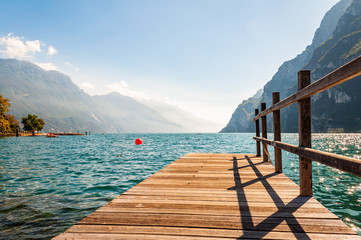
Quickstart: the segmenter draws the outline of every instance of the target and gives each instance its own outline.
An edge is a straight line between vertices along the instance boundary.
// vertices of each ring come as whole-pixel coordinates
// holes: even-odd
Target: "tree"
[[[10,130],[10,125],[9,121],[5,118],[1,116],[0,117],[0,136],[5,133],[9,132]]]
[[[11,131],[14,133],[16,133],[19,129],[20,131],[20,127],[19,122],[15,117],[15,116],[9,114],[5,114],[6,117],[9,122]]]
[[[8,112],[9,110],[9,108],[11,105],[9,101],[9,99],[5,98],[1,95],[0,96],[0,114],[4,116],[5,116],[5,112]]]
[[[23,117],[22,120],[22,124],[24,125],[23,129],[26,131],[31,131],[34,137],[35,134],[35,131],[39,131],[43,129],[45,122],[36,115],[34,115],[28,114],[28,117]]]
[[[5,98],[1,95],[0,96],[0,135],[3,133],[9,132],[10,130],[10,124],[8,120],[5,115],[5,112],[8,112],[11,105],[9,101],[9,99]]]

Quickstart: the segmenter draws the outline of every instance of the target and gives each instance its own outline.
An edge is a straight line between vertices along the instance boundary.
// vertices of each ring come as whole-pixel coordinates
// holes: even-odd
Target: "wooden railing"
[[[298,92],[280,101],[278,92],[273,92],[273,105],[266,109],[266,103],[261,103],[261,112],[255,108],[255,117],[251,120],[255,121],[256,127],[256,135],[255,139],[257,144],[257,156],[261,156],[261,150],[260,143],[262,143],[263,155],[263,161],[269,162],[268,144],[274,147],[275,171],[279,173],[282,172],[282,159],[281,150],[283,150],[299,155],[300,189],[300,196],[312,196],[312,160],[352,174],[361,177],[361,160],[320,151],[311,148],[311,101],[310,97],[353,78],[361,75],[361,57],[359,57],[348,63],[329,74],[311,84],[310,83],[311,79],[309,70],[302,70],[298,72]],[[299,146],[289,144],[281,142],[281,131],[280,110],[294,103],[298,103]],[[267,121],[266,116],[273,112],[273,121],[274,141],[267,139]],[[259,118],[262,123],[262,137],[260,137]]]

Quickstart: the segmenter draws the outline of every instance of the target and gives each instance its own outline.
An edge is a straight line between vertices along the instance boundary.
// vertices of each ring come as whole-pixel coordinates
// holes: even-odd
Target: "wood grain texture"
[[[317,239],[361,239],[352,229],[345,225],[342,221],[313,198],[299,196],[299,187],[283,174],[274,172],[274,166],[269,163],[264,163],[262,158],[251,154],[187,154],[127,191],[76,224],[53,239],[166,239]]]
[[[303,99],[298,101],[298,118],[299,140],[299,147],[311,148],[311,101],[310,97]],[[306,196],[310,197],[313,195],[312,188],[312,163],[311,159],[305,158],[299,155],[299,165],[300,187],[300,196]],[[298,89],[299,91],[310,85],[311,79],[310,74],[310,70],[302,70],[298,72]]]
[[[264,143],[281,149],[289,152],[312,160],[331,167],[338,169],[342,171],[347,172],[356,176],[361,177],[361,160],[359,159],[344,156],[331,153],[324,152],[319,150],[317,150],[310,148],[301,147],[294,145],[282,142],[274,141],[258,137],[254,137],[253,139]]]
[[[262,138],[266,138],[267,140],[267,118],[268,117],[264,116],[261,118],[262,134]],[[262,143],[263,160],[264,162],[268,162],[269,160],[268,151],[268,147],[267,145]],[[261,111],[265,110],[266,108],[266,103],[261,103]]]
[[[273,112],[273,127],[274,137],[274,141],[281,141],[281,123],[280,110],[277,110]],[[277,148],[274,149],[275,163],[275,172],[280,173],[282,173],[282,156],[281,149]],[[277,104],[280,100],[280,93],[278,92],[273,92],[272,96],[273,104],[273,105]]]
[[[260,131],[259,120],[257,120],[255,121],[256,137],[260,137]],[[256,147],[257,153],[256,155],[257,157],[262,155],[261,154],[260,142],[256,142]],[[256,117],[259,113],[259,109],[255,109],[255,115]]]

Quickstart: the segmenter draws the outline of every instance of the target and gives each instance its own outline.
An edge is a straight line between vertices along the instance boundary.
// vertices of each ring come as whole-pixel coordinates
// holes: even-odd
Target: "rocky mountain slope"
[[[350,6],[340,19],[332,37],[315,49],[313,56],[304,68],[311,69],[311,82],[315,81],[361,55],[361,0],[354,0]],[[356,132],[361,130],[361,113],[358,106],[361,106],[361,76],[353,79],[312,97],[312,127],[314,132],[326,132],[330,128],[344,128],[344,132]],[[297,110],[294,106],[284,113],[289,120],[297,118]],[[288,121],[284,121],[284,130],[291,131],[298,130]],[[288,92],[288,94],[294,93],[297,89],[295,84]]]
[[[258,99],[249,99],[259,108],[260,102],[266,102],[267,106],[272,105],[272,92],[276,91],[280,92],[281,99],[295,92],[297,80],[297,72],[303,68],[311,69],[313,79],[317,79],[321,77],[350,60],[358,56],[358,31],[361,30],[361,25],[357,25],[358,21],[357,13],[360,11],[360,0],[342,0],[333,7],[327,12],[315,34],[311,45],[307,46],[305,50],[293,59],[284,63],[270,81],[264,87],[262,96]],[[254,123],[250,120],[254,115],[254,109],[247,111],[242,102],[236,110],[227,126],[220,132],[245,132],[254,131]],[[282,130],[285,132],[297,132],[297,106],[291,106],[281,111],[282,117]],[[335,124],[324,125],[321,121],[321,116],[314,115],[313,128],[315,132],[327,131],[327,128],[342,125],[350,125],[347,121],[342,121]],[[315,101],[312,111],[320,110],[320,106],[336,109],[334,102],[329,99],[327,104]],[[345,127],[346,131],[357,131],[357,124],[351,129],[349,126]],[[322,116],[323,122],[331,116]],[[357,99],[357,94],[351,97]],[[334,109],[335,114],[340,112]],[[269,116],[268,121],[272,121]],[[245,104],[249,102],[244,101]]]
[[[10,99],[12,105],[9,113],[13,115],[18,119],[30,113],[37,115],[45,121],[44,131],[56,131],[72,132],[76,131],[83,132],[87,131],[96,132],[111,132],[115,133],[124,132],[206,132],[207,128],[196,129],[190,128],[191,125],[199,123],[199,119],[173,106],[167,105],[167,113],[163,113],[157,109],[152,108],[132,98],[114,92],[103,96],[90,96],[73,83],[69,77],[57,71],[46,71],[36,65],[26,61],[21,61],[13,59],[0,59],[0,94]],[[175,116],[188,116],[187,121],[175,121],[168,116],[172,114]]]
[[[4,97],[9,98],[12,103],[9,114],[13,114],[18,120],[29,113],[35,114],[44,119],[46,123],[44,131],[53,131],[58,129],[62,131],[91,131],[98,132],[103,130],[104,127],[106,131],[111,131],[116,130],[110,128],[109,120],[104,118],[97,105],[90,96],[85,93],[74,84],[68,76],[55,71],[46,71],[35,65],[29,62],[12,59],[0,59],[0,92]]]
[[[182,132],[186,130],[183,126],[172,122],[168,120],[159,113],[132,98],[127,96],[123,96],[116,92],[113,92],[106,95],[97,95],[93,97],[93,100],[102,107],[102,111],[106,117],[112,121],[111,125],[117,128],[117,132]]]

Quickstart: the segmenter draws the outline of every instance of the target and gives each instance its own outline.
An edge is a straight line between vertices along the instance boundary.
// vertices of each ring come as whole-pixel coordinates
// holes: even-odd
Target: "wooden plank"
[[[188,154],[119,196],[58,236],[53,239],[207,239],[361,239],[354,231],[345,225],[342,221],[313,198],[299,196],[299,190],[297,185],[283,174],[272,172],[273,166],[268,163],[263,163],[263,159],[254,155],[228,154],[200,154],[198,159],[196,154]]]
[[[91,232],[95,236],[102,233],[104,237],[114,238],[118,238],[120,234],[135,234],[139,236],[140,234],[166,236],[190,236],[200,238],[206,236],[212,236],[211,240],[220,237],[227,239],[237,239],[243,235],[248,235],[252,234],[253,239],[260,239],[264,238],[271,239],[310,239],[328,240],[332,239],[339,240],[349,240],[354,239],[354,235],[334,234],[320,234],[310,233],[306,234],[300,233],[282,232],[248,231],[240,230],[218,229],[189,228],[181,227],[169,227],[147,226],[113,226],[95,225],[81,226],[75,225],[72,230],[66,235],[64,234],[62,238],[56,238],[59,239],[71,239],[71,237],[82,237],[87,240]],[[105,233],[110,235],[103,234]]]
[[[277,141],[281,141],[281,127],[280,110],[277,110],[273,112],[273,122],[274,140]],[[275,172],[278,173],[282,173],[282,156],[281,149],[276,148],[274,149],[275,163]],[[279,92],[273,92],[272,97],[273,101],[273,105],[274,105],[280,101],[280,96]]]
[[[307,87],[286,98],[278,103],[263,111],[251,120],[254,121],[266,115],[295,103],[303,99],[308,98],[316,94],[356,77],[361,75],[361,56],[342,66],[334,71],[311,84]]]
[[[221,211],[223,216],[223,212],[228,212],[234,211],[236,215],[239,214],[239,210],[242,210],[243,215],[248,216],[250,215],[255,216],[267,216],[271,215],[276,212],[283,216],[292,216],[292,214],[296,214],[298,216],[309,216],[311,213],[316,215],[319,214],[323,214],[330,218],[334,218],[334,215],[328,214],[328,210],[324,208],[312,207],[307,204],[303,204],[301,203],[288,206],[288,205],[282,207],[280,206],[272,206],[252,205],[242,204],[241,206],[223,205],[215,205],[203,203],[204,204],[186,204],[152,203],[112,203],[108,208],[110,207],[114,209],[114,211],[121,208],[131,208],[144,209],[142,208],[155,209],[158,213],[157,209],[161,209],[163,211],[164,209],[183,210],[190,209],[201,212],[205,210],[210,211]]]
[[[216,215],[210,215],[212,216],[193,214],[187,214],[177,215],[177,218],[175,220],[175,214],[153,213],[150,214],[146,213],[122,213],[114,214],[111,212],[103,213],[105,212],[93,214],[91,218],[87,218],[80,222],[81,225],[87,222],[102,222],[98,225],[104,225],[106,220],[111,222],[118,221],[112,219],[118,219],[123,222],[132,221],[144,221],[143,224],[150,219],[151,225],[158,224],[161,220],[163,225],[172,224],[168,221],[188,221],[193,222],[190,224],[199,224],[198,221],[206,221],[200,224],[207,224],[207,221],[211,221],[232,222],[235,224],[241,224],[238,216]],[[281,226],[282,225],[286,226],[290,224],[295,224],[314,225],[314,220],[307,218],[294,219],[293,217],[288,217],[287,222],[281,222]],[[266,216],[261,217],[256,217],[247,219],[250,221],[252,220],[256,225],[267,219],[270,223],[274,222],[278,222],[281,220],[275,217],[273,218],[269,218]],[[318,223],[323,224],[329,226],[335,226],[340,228],[338,219],[320,219]],[[233,228],[226,224],[223,228]],[[348,228],[346,229],[351,233],[353,233],[352,229]],[[154,222],[158,220],[158,223]],[[347,226],[341,226],[342,228]],[[104,219],[101,217],[105,216]],[[235,227],[238,228],[238,225]]]
[[[285,218],[255,217],[247,217],[242,221],[240,221],[239,217],[228,217],[196,215],[179,215],[175,216],[174,214],[131,214],[127,213],[123,214],[106,213],[95,213],[79,222],[78,225],[112,225],[115,223],[118,225],[154,226],[175,227],[188,227],[207,228],[234,229],[271,231],[286,232],[290,231],[290,228],[297,232],[305,231],[306,232],[321,233],[354,234],[353,230],[345,225],[340,225],[338,219],[329,220],[331,219],[318,220],[316,225],[314,219],[300,219],[296,220],[290,216],[285,222]],[[262,226],[262,229],[261,229],[257,226]],[[322,224],[322,228],[318,227]]]
[[[139,207],[130,206],[129,208],[119,205],[119,208],[112,206],[105,206],[97,210],[101,212],[124,213],[150,213],[148,214],[157,213],[186,214],[184,213],[190,214],[207,215],[212,216],[216,215],[229,216],[236,216],[240,217],[240,213],[232,209],[217,209],[217,211],[214,209],[189,209],[189,207],[175,208],[177,206],[169,207],[163,207],[157,204],[156,208],[146,207],[146,206],[141,208]],[[301,218],[326,219],[339,219],[337,216],[327,211],[314,211],[311,210],[307,211],[297,211],[292,213],[286,212],[278,212],[277,216],[284,219],[292,217]],[[268,217],[274,213],[275,209],[261,211],[263,210],[257,211],[252,210],[247,212],[242,211],[242,216],[246,216]]]
[[[122,196],[115,199],[150,199],[154,200],[156,199],[177,200],[190,200],[207,201],[230,202],[238,202],[240,201],[236,195],[227,197],[228,196],[217,196],[216,194],[200,195],[183,196],[175,195],[165,195],[165,193],[170,191],[166,190],[168,191],[164,192],[163,191],[163,195],[154,195],[146,194],[148,195],[140,194],[133,194],[135,195],[127,194],[122,194]],[[247,199],[241,199],[241,201],[253,202],[257,202],[274,201],[271,197],[259,194],[257,195],[253,195],[247,194]],[[277,199],[273,202],[281,202],[288,203],[293,200],[296,202],[303,202],[306,200],[300,199],[295,199],[296,196],[292,197],[286,197],[279,200]],[[310,203],[316,203],[315,199],[311,199],[307,201]]]
[[[260,133],[259,120],[257,120],[255,121],[256,135],[258,137],[260,137]],[[258,142],[256,142],[256,149],[257,153],[256,156],[261,156],[261,154],[260,143]],[[255,109],[255,115],[256,117],[259,113],[259,109]]]
[[[261,118],[262,130],[262,138],[267,138],[267,119],[266,115]],[[269,160],[268,153],[268,146],[266,144],[262,144],[263,161],[266,162],[270,161]],[[266,108],[266,103],[261,103],[261,111],[264,111]]]
[[[170,239],[179,240],[195,240],[202,239],[223,240],[227,240],[230,238],[220,238],[206,237],[196,236],[198,237],[190,236],[178,236],[166,235],[160,234],[162,235],[148,234],[126,234],[122,233],[118,234],[107,234],[101,233],[97,234],[91,233],[86,233],[82,234],[78,233],[68,234],[66,232],[63,236],[59,236],[59,237],[55,239],[67,239],[65,240],[74,239],[79,239],[77,240],[86,239],[92,239],[96,240],[101,239],[107,239],[112,240],[116,239],[135,240],[145,239],[150,240],[166,240]]]
[[[311,101],[310,97],[298,101],[298,118],[299,140],[299,147],[311,148]],[[313,195],[312,188],[312,163],[311,159],[299,156],[299,165],[300,187],[300,196],[310,197]],[[299,91],[310,85],[311,79],[310,74],[310,70],[302,70],[298,72],[298,91]]]

